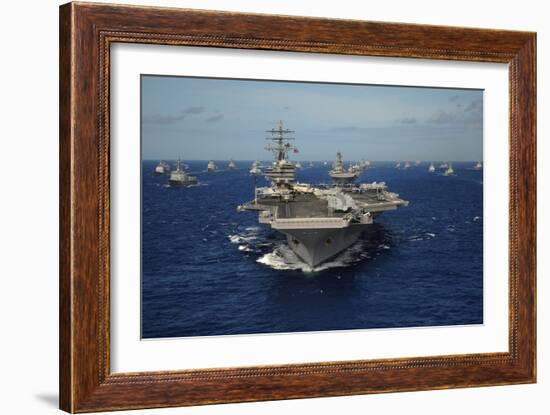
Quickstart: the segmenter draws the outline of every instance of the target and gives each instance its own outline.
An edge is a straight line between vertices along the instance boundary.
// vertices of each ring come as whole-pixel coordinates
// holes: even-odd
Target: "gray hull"
[[[195,180],[188,180],[184,181],[174,180],[169,180],[169,186],[172,187],[178,187],[189,186],[197,184],[197,181]]]
[[[310,266],[314,267],[323,262],[335,256],[357,241],[368,225],[361,225],[357,224],[345,228],[333,229],[285,229],[284,232],[287,236],[287,240],[290,247],[298,256]]]

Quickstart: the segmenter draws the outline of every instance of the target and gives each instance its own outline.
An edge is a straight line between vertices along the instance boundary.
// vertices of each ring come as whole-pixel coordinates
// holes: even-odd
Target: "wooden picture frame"
[[[69,412],[83,412],[328,396],[527,383],[536,381],[536,210],[536,33],[358,21],[98,4],[70,3],[60,7],[60,408]],[[110,46],[117,42],[340,54],[507,63],[509,67],[510,136],[509,241],[509,352],[340,362],[313,362],[273,366],[135,373],[110,373],[109,274],[110,269],[109,174],[109,94]]]

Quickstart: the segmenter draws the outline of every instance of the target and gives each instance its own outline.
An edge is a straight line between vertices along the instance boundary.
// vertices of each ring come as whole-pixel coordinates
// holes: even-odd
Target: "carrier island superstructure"
[[[288,244],[298,257],[312,267],[330,259],[344,250],[354,243],[379,214],[405,206],[409,203],[401,199],[398,194],[389,192],[384,183],[370,183],[356,184],[352,182],[358,175],[338,181],[339,166],[343,166],[341,153],[337,158],[332,175],[336,180],[333,186],[318,186],[296,182],[296,167],[288,158],[288,153],[296,149],[290,142],[295,139],[289,136],[293,131],[284,128],[281,121],[278,127],[268,131],[270,143],[265,149],[274,152],[275,159],[265,172],[266,178],[271,182],[271,186],[255,188],[255,199],[238,207],[240,211],[259,211],[259,223],[265,224],[286,235]]]

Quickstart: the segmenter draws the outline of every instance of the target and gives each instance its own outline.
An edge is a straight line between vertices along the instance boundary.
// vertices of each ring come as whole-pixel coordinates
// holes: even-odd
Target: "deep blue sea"
[[[157,161],[143,161],[142,168],[142,338],[151,338],[383,328],[478,324],[483,323],[483,172],[470,169],[473,163],[452,163],[457,176],[446,177],[439,173],[428,173],[426,163],[406,170],[394,169],[394,163],[376,163],[361,174],[360,181],[386,181],[388,188],[410,202],[410,206],[380,215],[369,232],[355,245],[330,262],[312,270],[298,260],[286,246],[284,236],[259,223],[255,212],[237,212],[237,206],[253,198],[254,182],[248,172],[252,161],[237,161],[238,170],[226,170],[227,161],[216,161],[221,171],[206,173],[206,162],[186,162],[189,173],[198,177],[200,184],[192,187],[173,188],[167,187],[167,177],[151,175]],[[298,181],[314,183],[329,183],[328,168],[317,162],[315,167],[298,170]],[[266,185],[265,179],[259,177],[258,185]]]

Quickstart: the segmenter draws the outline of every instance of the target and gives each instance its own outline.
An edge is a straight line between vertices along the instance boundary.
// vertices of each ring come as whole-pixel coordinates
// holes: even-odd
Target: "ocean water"
[[[361,174],[360,181],[386,181],[388,188],[410,202],[409,206],[382,214],[358,243],[329,262],[312,269],[300,261],[285,244],[284,236],[258,223],[256,212],[237,212],[237,206],[253,198],[254,180],[248,173],[251,161],[237,163],[239,169],[227,171],[227,161],[216,161],[221,171],[206,173],[206,162],[186,162],[189,173],[198,177],[200,184],[191,187],[169,188],[166,176],[152,176],[155,161],[143,161],[142,166],[142,338],[155,338],[382,328],[477,324],[483,323],[483,172],[470,169],[473,163],[452,163],[457,176],[445,177],[440,173],[428,173],[426,164],[406,170],[394,169],[394,163],[376,163]],[[298,170],[298,181],[328,184],[328,167],[316,162],[316,167]],[[261,177],[256,180],[259,186],[268,183]]]

